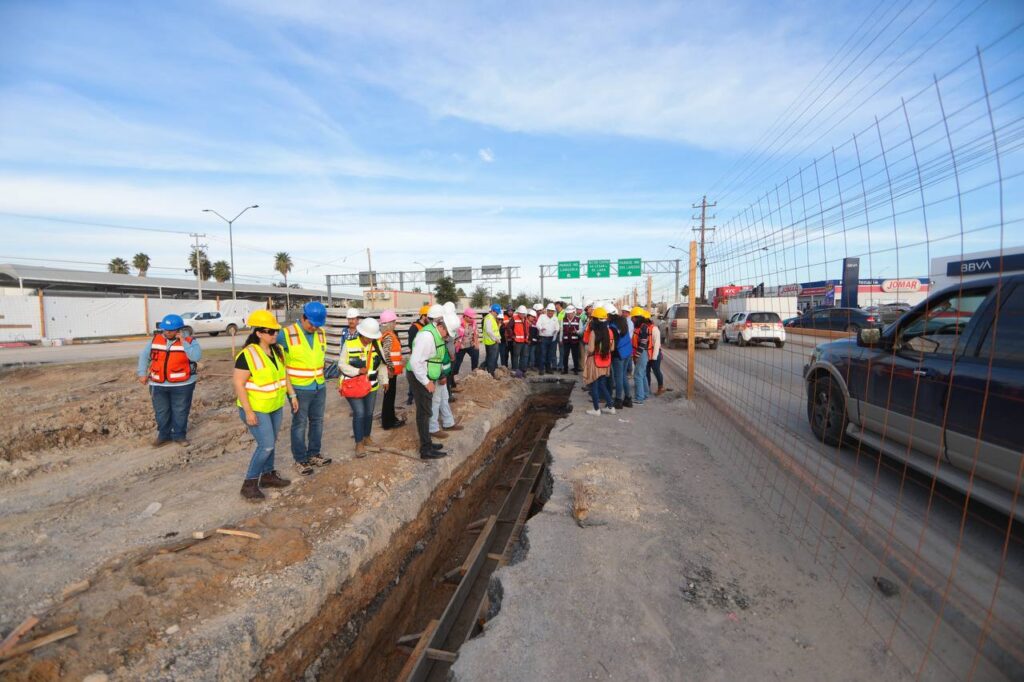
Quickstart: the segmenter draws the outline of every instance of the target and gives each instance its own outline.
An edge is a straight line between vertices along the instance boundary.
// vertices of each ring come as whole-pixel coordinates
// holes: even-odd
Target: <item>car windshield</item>
[[[775,323],[780,322],[780,318],[778,314],[773,312],[755,312],[748,315],[748,320],[753,323]]]
[[[184,319],[192,319],[196,317],[197,313],[193,312],[186,312],[180,316]]]
[[[718,318],[714,308],[708,305],[696,305],[695,310],[696,320]],[[675,319],[687,319],[688,315],[688,309],[686,305],[681,305],[675,308]]]

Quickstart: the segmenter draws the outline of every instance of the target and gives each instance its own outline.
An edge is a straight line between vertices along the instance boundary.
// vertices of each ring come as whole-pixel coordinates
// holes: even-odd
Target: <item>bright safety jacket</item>
[[[483,331],[483,344],[486,346],[494,345],[500,341],[500,326],[497,318],[492,311],[484,316]]]
[[[323,329],[316,329],[313,333],[313,342],[312,347],[307,340],[305,332],[298,322],[284,329],[286,361],[286,370],[293,386],[299,388],[312,385],[314,382],[321,386],[324,382],[324,369],[326,350],[326,336]]]
[[[381,343],[382,350],[384,346],[383,342],[384,338],[391,338],[390,352],[389,356],[395,377],[404,371],[404,364],[401,345],[397,333],[393,330],[383,332]]]
[[[364,346],[361,339],[357,336],[344,342],[341,353],[341,362],[359,368],[363,367],[367,368],[367,377],[371,385],[371,392],[378,390],[378,370],[382,361],[375,348],[376,344],[372,341]],[[343,381],[347,378],[343,375],[341,379]]]
[[[245,387],[250,405],[254,412],[271,413],[283,407],[286,401],[287,389],[286,367],[283,358],[279,358],[276,365],[266,355],[259,344],[249,344],[235,357],[244,356],[251,376],[246,381]],[[236,405],[242,407],[241,402],[236,399]]]
[[[438,329],[432,324],[426,324],[420,332],[428,332],[432,335],[435,347],[435,354],[427,362],[427,376],[430,381],[436,381],[442,377],[451,373],[451,360],[447,348],[447,343],[442,337]]]
[[[516,343],[527,343],[529,340],[529,330],[530,326],[527,320],[518,314],[513,315],[512,328],[512,340]]]
[[[562,339],[564,343],[575,344],[579,343],[580,337],[580,323],[579,319],[567,319],[562,320]]]
[[[153,338],[150,352],[149,379],[156,383],[183,383],[190,380],[193,370],[192,363],[186,355],[183,341],[180,336],[172,341],[168,339],[162,334],[158,333]],[[191,343],[193,338],[188,336],[185,340]]]
[[[645,322],[636,325],[634,331],[632,339],[633,352],[634,358],[638,357],[643,350],[647,350],[649,359],[653,356],[654,345],[653,340],[653,336],[650,332],[650,325]]]

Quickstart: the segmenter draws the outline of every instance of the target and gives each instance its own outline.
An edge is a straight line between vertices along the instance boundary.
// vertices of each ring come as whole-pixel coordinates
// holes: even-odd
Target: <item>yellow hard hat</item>
[[[630,312],[630,317],[644,317],[645,312],[644,308],[638,306],[634,306]]]
[[[265,309],[259,309],[250,314],[247,321],[247,325],[252,328],[262,328],[276,330],[281,329],[281,325],[270,311]]]
[[[593,310],[591,315],[594,319],[603,320],[607,319],[608,314],[607,311],[604,307],[598,307]]]
[[[419,314],[420,316],[427,315],[429,310],[430,310],[430,305],[428,304],[424,304],[419,310]]]

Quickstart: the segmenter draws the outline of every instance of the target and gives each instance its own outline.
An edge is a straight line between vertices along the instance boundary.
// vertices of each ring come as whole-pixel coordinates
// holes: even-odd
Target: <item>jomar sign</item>
[[[996,256],[959,261],[955,261],[947,263],[946,275],[952,277],[976,275],[994,275],[1004,272],[1024,270],[1024,254],[1011,254],[1000,257]]]

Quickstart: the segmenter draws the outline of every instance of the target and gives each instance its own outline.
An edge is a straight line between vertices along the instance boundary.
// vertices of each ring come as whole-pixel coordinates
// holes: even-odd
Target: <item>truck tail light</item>
[[[867,322],[872,323],[876,322],[876,318],[873,316],[868,316],[866,319]]]
[[[677,327],[677,320],[673,319],[670,325],[671,329],[676,329]]]
[[[724,325],[724,321],[722,319],[718,319],[717,322],[717,327],[718,329],[722,329]]]
[[[750,329],[753,326],[751,322],[749,321],[748,321],[744,323],[744,328]]]

